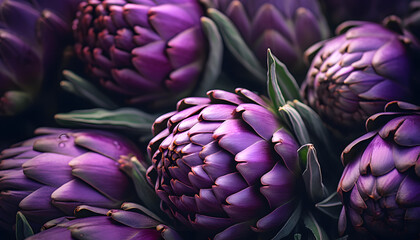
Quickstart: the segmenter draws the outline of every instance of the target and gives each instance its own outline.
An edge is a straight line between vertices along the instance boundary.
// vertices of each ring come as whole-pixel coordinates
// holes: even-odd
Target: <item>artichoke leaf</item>
[[[311,136],[312,142],[318,142],[321,146],[325,147],[331,159],[335,159],[336,155],[331,147],[332,143],[330,138],[330,134],[317,113],[311,108],[305,104],[298,100],[292,100],[294,101],[288,104],[292,105],[295,108],[302,118],[309,131],[311,132]],[[316,139],[312,139],[314,137]]]
[[[268,71],[267,75],[268,77],[268,81],[276,81],[268,84],[274,84],[278,85],[278,88],[281,92],[285,100],[288,101],[298,100],[301,101],[301,97],[298,84],[292,75],[288,70],[285,64],[278,60],[276,56],[273,55],[270,49],[267,50],[267,57]],[[271,77],[270,79],[270,74],[272,77],[275,73],[275,78]],[[270,66],[274,64],[274,68]]]
[[[279,86],[275,69],[275,63],[270,63],[268,67],[267,76],[268,81],[267,82],[267,86],[268,94],[273,104],[275,109],[278,109],[286,104],[286,101]]]
[[[94,108],[96,109],[75,110],[68,113],[60,113],[55,115],[55,119],[57,123],[64,126],[81,127],[108,128],[109,129],[122,130],[137,134],[151,134],[151,127],[155,117],[134,108],[122,108],[114,110],[110,110],[99,108]]]
[[[19,211],[18,210],[16,217],[16,239],[18,240],[22,240],[34,235],[34,233],[29,223],[24,215]]]
[[[147,181],[146,176],[146,168],[140,163],[136,157],[132,157],[128,159],[120,159],[120,164],[122,164],[124,169],[131,177],[133,181],[137,195],[144,204],[150,211],[145,212],[146,214],[162,223],[163,221],[159,216],[161,212],[159,204],[160,200],[156,194],[154,190]]]
[[[279,108],[279,113],[280,111],[281,115],[286,122],[290,122],[293,132],[301,145],[303,145],[307,144],[311,142],[308,131],[302,118],[300,114],[297,112],[295,108],[288,104],[285,105]]]
[[[88,100],[97,106],[103,108],[110,109],[114,109],[119,106],[116,104],[98,89],[94,85],[90,83],[86,80],[72,72],[68,70],[63,70],[63,75],[65,79],[60,84],[63,89],[80,97],[82,97]]]
[[[221,72],[222,65],[223,51],[223,45],[221,36],[215,24],[211,19],[206,17],[202,17],[201,20],[203,30],[208,40],[209,44],[209,55],[207,59],[204,71],[203,76],[198,87],[196,91],[197,95],[202,96],[200,95],[205,95],[207,91],[213,87]]]
[[[318,202],[324,199],[328,194],[327,190],[323,183],[321,169],[316,153],[315,147],[311,144],[307,144],[302,146],[298,150],[298,155],[302,165],[302,168],[305,169],[302,174],[307,193],[309,197],[312,202]]]
[[[264,68],[260,64],[256,57],[249,48],[241,36],[239,32],[232,22],[222,13],[214,8],[209,8],[207,11],[208,15],[215,23],[219,29],[225,43],[227,47],[230,51],[240,63],[262,83],[266,82],[265,72]]]
[[[316,220],[314,216],[309,212],[305,214],[303,218],[304,224],[312,233],[316,240],[327,240],[329,239],[327,235],[323,229],[320,225]]]
[[[320,202],[316,204],[315,205],[317,209],[334,219],[338,219],[342,208],[342,203],[339,198],[339,196],[337,192],[335,192]]]

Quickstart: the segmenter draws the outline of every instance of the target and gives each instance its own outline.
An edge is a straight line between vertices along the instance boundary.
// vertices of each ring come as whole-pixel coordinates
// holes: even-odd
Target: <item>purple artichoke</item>
[[[343,207],[339,221],[339,229],[342,234],[348,227],[350,234],[353,230],[357,233],[375,239],[420,239],[420,167],[419,163],[420,149],[420,107],[404,103],[393,102],[387,105],[386,112],[375,114],[367,120],[367,127],[368,133],[352,142],[343,152],[341,158],[345,168],[338,186],[338,193],[342,197]]]
[[[275,55],[293,71],[303,68],[303,52],[310,46],[315,43],[328,37],[329,33],[328,27],[320,10],[317,0],[291,0],[286,1],[266,0],[247,1],[245,0],[211,0],[212,4],[229,18],[234,24],[249,47],[260,61],[262,66],[266,66],[267,58],[267,48],[270,48],[274,55]]]
[[[410,3],[411,0],[371,0],[367,1],[361,0],[355,0],[351,1],[345,0],[321,0],[325,8],[325,13],[328,20],[332,26],[336,26],[347,20],[358,20],[380,22],[389,15],[396,15],[401,17],[408,12]]]
[[[43,79],[47,76],[55,76],[57,64],[57,59],[61,58],[61,51],[71,35],[71,20],[77,5],[81,0],[52,1],[42,0],[30,1],[28,0],[0,0],[0,7],[0,46],[0,115],[13,115],[23,110],[30,105],[42,85]]]
[[[42,224],[51,219],[63,216],[71,216],[76,206],[83,204],[89,204],[93,206],[108,208],[114,208],[120,206],[123,201],[133,200],[134,194],[132,182],[128,176],[119,169],[118,159],[122,155],[134,155],[142,159],[136,147],[129,141],[117,135],[108,132],[89,130],[74,130],[41,128],[36,130],[36,134],[42,135],[14,145],[10,148],[2,151],[0,158],[0,227],[10,230],[18,210],[24,214],[31,223]]]
[[[126,104],[156,106],[171,104],[176,100],[189,94],[196,88],[207,58],[207,41],[202,31],[200,19],[203,14],[202,10],[197,1],[191,0],[124,1],[98,0],[89,0],[81,3],[73,27],[76,40],[75,49],[79,57],[87,63],[87,70],[95,77],[99,79],[102,86],[124,99]]]
[[[301,87],[301,92],[307,102],[320,116],[326,123],[335,127],[348,129],[352,131],[356,129],[362,129],[363,124],[369,116],[382,111],[387,102],[395,100],[410,100],[414,96],[413,91],[410,87],[413,83],[414,70],[412,59],[409,52],[411,48],[418,45],[416,41],[407,31],[403,34],[395,32],[378,24],[365,22],[345,22],[337,30],[338,32],[345,31],[343,34],[323,42],[320,49],[314,58],[305,80]],[[312,53],[310,48],[306,54]],[[395,22],[390,20],[390,24]]]
[[[153,161],[147,172],[148,179],[161,199],[161,209],[187,226],[216,239],[234,239],[255,238],[256,232],[272,233],[277,230],[288,220],[299,201],[298,196],[300,170],[297,153],[299,145],[290,132],[280,123],[275,114],[268,109],[268,105],[257,95],[245,89],[236,89],[235,93],[226,92],[221,90],[212,90],[207,93],[208,98],[198,97],[186,98],[178,102],[177,111],[163,115],[156,120],[153,127],[154,137],[149,143],[148,152]]]
[[[172,239],[180,239],[173,230],[162,224],[157,220],[145,215],[140,210],[138,205],[131,203],[123,203],[122,210],[116,209],[109,210],[94,208],[87,206],[83,206],[77,207],[75,211],[76,217],[64,217],[52,220],[46,223],[41,232],[25,239],[30,240],[57,239],[68,240],[83,239],[120,240],[153,240],[164,239],[164,236],[170,232]]]

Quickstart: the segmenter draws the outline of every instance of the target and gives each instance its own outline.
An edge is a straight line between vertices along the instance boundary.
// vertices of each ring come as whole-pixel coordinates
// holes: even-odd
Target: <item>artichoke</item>
[[[337,28],[337,32],[342,34],[317,45],[307,51],[308,55],[313,54],[314,50],[320,48],[313,60],[304,82],[301,87],[301,92],[307,102],[320,116],[326,123],[334,127],[353,131],[362,128],[363,124],[369,116],[382,111],[386,103],[393,100],[411,100],[414,96],[413,86],[414,70],[412,58],[410,54],[411,49],[418,46],[416,39],[407,32],[396,32],[376,23],[362,22],[345,22]],[[395,27],[396,19],[389,19],[388,26]]]
[[[76,18],[73,23],[73,29],[76,40],[75,49],[79,57],[86,62],[88,72],[99,80],[102,86],[118,97],[124,99],[124,104],[154,107],[159,107],[171,104],[176,100],[191,93],[196,88],[206,61],[208,44],[201,27],[200,19],[203,14],[202,10],[197,1],[187,0],[169,1],[165,0],[149,1],[133,1],[89,0],[81,3]]]
[[[342,199],[343,206],[339,221],[339,229],[342,234],[348,228],[350,233],[354,232],[362,236],[377,239],[420,239],[420,167],[419,163],[420,149],[420,141],[418,133],[420,132],[420,107],[411,104],[398,102],[390,102],[386,108],[386,112],[376,114],[369,118],[366,124],[369,132],[352,142],[343,152],[341,158],[345,168],[337,190]]]
[[[42,85],[43,79],[47,76],[55,76],[57,65],[57,60],[61,55],[61,51],[71,35],[71,20],[77,5],[81,0],[52,1],[42,0],[32,1],[26,0],[3,0],[0,6],[0,45],[0,115],[13,115],[22,111],[30,105]]]
[[[351,1],[345,0],[321,0],[325,8],[325,14],[329,22],[332,26],[336,26],[347,20],[358,20],[378,22],[382,21],[386,17],[390,15],[396,15],[400,17],[404,16],[408,12],[410,3],[411,0],[369,0],[371,1],[355,0]]]
[[[328,27],[319,7],[317,0],[290,0],[284,1],[262,0],[251,1],[241,0],[210,0],[213,6],[225,14],[234,24],[249,47],[254,53],[264,67],[266,65],[267,57],[267,48],[270,48],[273,53],[292,71],[297,71],[303,69],[303,52],[313,44],[328,37],[329,33]]]
[[[64,217],[52,220],[46,223],[43,227],[43,231],[28,238],[26,240],[59,239],[81,239],[122,240],[126,239],[153,240],[163,239],[170,234],[171,239],[181,239],[176,232],[167,226],[161,224],[159,220],[146,215],[142,212],[143,208],[137,204],[129,203],[124,203],[120,209],[107,210],[88,206],[80,206],[75,209],[76,217]]]
[[[256,239],[256,233],[260,232],[269,235],[280,228],[287,221],[298,204],[300,168],[297,153],[299,146],[293,135],[279,121],[262,98],[248,90],[238,88],[234,93],[218,90],[208,91],[208,98],[200,97],[185,98],[177,103],[177,111],[163,115],[156,120],[153,126],[154,138],[149,142],[148,151],[153,163],[147,171],[147,178],[161,200],[161,209],[169,215],[185,225],[215,239]]]
[[[83,204],[88,204],[99,207],[112,208],[120,206],[123,201],[133,200],[135,196],[131,179],[119,169],[118,159],[122,155],[135,155],[142,161],[138,149],[128,140],[112,133],[96,130],[75,130],[40,128],[35,131],[39,136],[14,145],[10,148],[2,151],[0,158],[0,228],[11,229],[18,209],[24,214],[31,223],[42,224],[51,219],[63,216],[71,216],[76,206]]]

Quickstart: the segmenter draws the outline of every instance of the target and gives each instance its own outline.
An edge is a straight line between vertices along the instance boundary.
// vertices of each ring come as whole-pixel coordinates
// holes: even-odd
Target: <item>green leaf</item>
[[[132,177],[137,195],[147,208],[153,212],[154,212],[153,218],[161,215],[160,205],[159,207],[160,200],[155,191],[147,181],[146,177],[146,173],[147,169],[140,163],[136,157],[132,157],[127,159],[121,159],[120,158],[120,163],[122,166],[123,170],[127,172]],[[161,218],[157,219],[162,222]],[[125,161],[121,162],[121,160]]]
[[[286,101],[301,100],[301,98],[298,84],[285,65],[273,55],[269,48],[267,51],[267,62],[269,69],[268,71],[273,71],[270,65],[274,64],[274,71],[276,76],[275,80],[277,81],[274,83],[270,83],[275,78],[269,79],[269,84],[269,86],[274,84],[277,85],[281,92],[283,97]],[[274,74],[271,73],[267,75]]]
[[[290,122],[293,131],[301,146],[309,143],[311,142],[308,131],[300,115],[291,105],[287,104],[279,108],[280,113],[285,113],[286,119],[282,119]]]
[[[297,233],[295,234],[294,235],[294,240],[301,240],[302,239],[302,235],[298,233]]]
[[[342,208],[342,203],[339,197],[337,192],[335,192],[320,202],[315,205],[317,209],[334,219],[338,219]]]
[[[268,94],[273,104],[275,109],[279,109],[280,108],[286,104],[286,101],[279,86],[276,71],[276,66],[274,62],[273,63],[269,57],[268,60],[268,66],[267,77],[268,81],[267,82],[267,86]]]
[[[310,130],[311,134],[311,138],[316,137],[316,140],[318,140],[320,145],[324,147],[327,151],[332,160],[335,160],[336,155],[331,147],[333,144],[330,139],[330,134],[326,128],[318,114],[311,108],[305,104],[304,104],[298,100],[294,100],[291,104],[297,111],[299,113],[308,129]],[[315,142],[313,138],[311,142]]]
[[[206,17],[202,17],[201,20],[203,30],[208,40],[209,44],[209,55],[207,59],[206,64],[204,71],[203,76],[196,91],[197,95],[201,96],[206,94],[207,91],[211,89],[214,85],[220,74],[222,66],[223,58],[223,48],[222,39],[215,23],[210,19]]]
[[[310,198],[314,202],[319,202],[327,196],[327,190],[322,181],[322,175],[320,166],[319,162],[317,158],[316,151],[312,144],[306,144],[298,149],[298,155],[302,164],[305,163],[304,170],[302,174],[306,189],[306,191]]]
[[[55,114],[55,119],[57,123],[64,126],[79,127],[88,127],[121,130],[136,134],[151,134],[151,127],[155,119],[155,117],[134,108],[122,108],[114,110],[109,110],[98,108],[95,109],[79,110],[72,111],[68,113]]]
[[[316,220],[313,215],[309,212],[306,214],[305,214],[303,218],[305,226],[311,231],[316,240],[327,240],[329,239],[327,235],[323,229]]]
[[[16,239],[18,240],[22,240],[34,235],[34,233],[29,223],[24,215],[19,211],[18,210],[16,217]]]
[[[273,240],[278,240],[282,239],[286,237],[292,232],[299,220],[301,216],[302,208],[302,203],[299,203],[297,207],[292,214],[285,224],[281,229],[272,239]]]
[[[92,84],[88,81],[77,75],[71,71],[67,70],[64,70],[63,73],[65,79],[60,84],[63,89],[76,95],[87,99],[97,106],[103,108],[110,109],[114,109],[119,106],[116,104],[98,89]]]
[[[207,11],[209,17],[214,21],[218,28],[220,32],[227,47],[239,62],[259,80],[263,83],[267,82],[266,81],[266,73],[265,69],[261,66],[258,60],[253,53],[249,48],[241,36],[239,32],[230,19],[218,10],[210,7]]]

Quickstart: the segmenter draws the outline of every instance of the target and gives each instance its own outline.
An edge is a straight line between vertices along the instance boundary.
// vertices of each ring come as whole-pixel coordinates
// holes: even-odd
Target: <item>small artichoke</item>
[[[291,70],[296,71],[302,69],[303,65],[303,52],[313,44],[328,37],[329,33],[328,27],[319,6],[318,0],[287,0],[283,1],[263,0],[250,1],[242,0],[211,0],[214,7],[224,13],[234,24],[249,47],[260,61],[261,65],[266,67],[267,55],[267,47]]]
[[[17,210],[22,212],[31,223],[42,224],[51,219],[63,216],[71,216],[76,206],[83,204],[88,204],[99,207],[112,208],[120,206],[123,201],[134,199],[133,185],[129,177],[119,169],[118,159],[122,155],[134,155],[142,159],[137,148],[129,141],[117,135],[108,132],[89,130],[75,130],[40,128],[35,131],[39,136],[14,145],[10,148],[3,150],[0,156],[0,227],[10,230],[13,225]]]
[[[1,1],[0,10],[0,49],[0,115],[14,115],[24,110],[32,103],[34,98],[40,89],[44,78],[53,76],[55,77],[57,65],[57,61],[61,56],[61,51],[71,36],[71,20],[77,5],[81,0],[50,1],[44,0],[28,1],[30,0],[8,0],[6,1]]]
[[[362,236],[374,239],[420,239],[420,167],[419,163],[420,149],[420,141],[419,137],[420,127],[420,107],[405,103],[392,102],[387,105],[386,112],[376,114],[369,118],[367,122],[368,133],[352,142],[342,153],[341,159],[345,167],[343,174],[338,186],[338,192],[342,199],[343,206],[339,221],[339,229],[342,234],[348,227],[350,235],[354,232]]]
[[[109,210],[87,206],[80,206],[75,209],[75,213],[76,217],[64,217],[52,220],[46,223],[41,232],[25,239],[30,240],[57,239],[70,240],[84,239],[119,240],[154,240],[165,239],[164,236],[170,234],[170,239],[181,240],[177,233],[172,229],[164,225],[158,220],[144,214],[140,205],[129,203],[124,203],[120,209],[115,209]]]
[[[144,1],[124,0],[120,1],[102,0],[89,0],[81,3],[76,18],[73,23],[73,29],[76,40],[75,49],[79,57],[87,63],[87,70],[95,77],[99,79],[102,86],[125,100],[124,104],[135,105],[146,105],[155,107],[170,104],[191,93],[196,88],[207,58],[207,41],[202,30],[200,19],[203,14],[202,9],[196,0],[171,0]]]
[[[261,232],[270,235],[287,221],[298,204],[299,175],[300,169],[297,153],[299,146],[293,135],[280,122],[262,98],[248,90],[238,88],[234,93],[218,90],[208,91],[208,98],[200,97],[186,98],[178,102],[177,111],[166,114],[158,118],[153,125],[154,138],[149,143],[148,152],[153,162],[147,172],[147,177],[161,200],[161,209],[185,225],[215,239],[256,239],[256,233]]]
[[[307,102],[320,116],[328,124],[335,127],[352,131],[356,129],[361,129],[367,118],[375,113],[381,112],[388,101],[398,100],[407,101],[413,99],[415,93],[411,87],[414,83],[413,79],[415,75],[412,58],[410,54],[411,49],[418,46],[416,39],[407,32],[396,32],[379,24],[366,22],[345,22],[337,28],[337,32],[342,34],[317,45],[307,51],[308,56],[315,49],[320,48],[313,60],[304,82],[301,87],[301,92]],[[394,25],[396,19],[389,19],[388,26]]]

